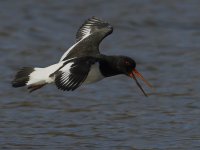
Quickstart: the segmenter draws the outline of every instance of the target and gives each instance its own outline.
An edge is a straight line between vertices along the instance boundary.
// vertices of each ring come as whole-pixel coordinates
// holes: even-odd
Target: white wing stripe
[[[76,36],[78,42],[76,43],[67,50],[63,55],[60,60],[61,61],[68,56],[71,51],[73,51],[73,50],[81,41],[89,36],[94,33],[96,29],[97,31],[96,27],[98,27],[104,24],[109,24],[107,23],[106,23],[94,17],[93,17],[89,19],[79,28],[79,29]]]
[[[67,64],[62,68],[59,70],[62,72],[61,81],[64,85],[65,84],[69,81],[69,77],[71,73],[70,70],[71,69],[73,64],[75,63],[71,62]]]
[[[63,61],[63,60],[73,49],[75,47],[82,41],[91,34],[87,34],[89,35],[86,35],[79,41],[69,48],[62,56],[59,62]]]

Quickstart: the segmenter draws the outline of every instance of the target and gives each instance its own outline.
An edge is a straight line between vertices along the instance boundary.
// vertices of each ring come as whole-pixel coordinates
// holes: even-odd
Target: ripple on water
[[[53,1],[29,1],[21,0],[20,2],[0,1],[0,53],[1,57],[0,62],[0,78],[1,82],[0,87],[0,149],[7,149],[121,149],[125,150],[134,149],[171,149],[178,150],[190,149],[195,150],[200,148],[199,117],[200,110],[199,93],[199,77],[200,36],[199,27],[200,1],[193,1],[189,2],[176,0],[172,1],[133,1],[129,0],[125,2],[119,1],[83,1]],[[53,85],[49,85],[38,91],[30,93],[24,88],[13,89],[10,83],[17,69],[25,65],[30,66],[44,67],[57,62],[64,51],[74,43],[76,31],[85,18],[95,15],[112,23],[115,28],[114,33],[101,44],[101,51],[106,54],[123,54],[134,58],[137,62],[137,68],[157,90],[153,92],[140,81],[149,97],[143,96],[134,81],[124,76],[118,76],[104,80],[95,84],[82,87],[73,92],[61,92]]]

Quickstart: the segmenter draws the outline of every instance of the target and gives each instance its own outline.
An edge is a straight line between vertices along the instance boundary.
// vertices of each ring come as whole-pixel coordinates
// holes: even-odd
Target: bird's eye
[[[130,66],[130,63],[127,61],[125,61],[125,64]]]

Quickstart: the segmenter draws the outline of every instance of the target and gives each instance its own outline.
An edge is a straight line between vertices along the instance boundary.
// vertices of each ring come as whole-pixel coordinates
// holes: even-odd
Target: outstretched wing
[[[76,38],[77,42],[93,34],[93,33],[102,32],[101,30],[105,29],[106,30],[105,32],[107,33],[111,33],[113,29],[113,27],[109,24],[108,23],[101,20],[95,17],[93,17],[85,21],[79,29],[76,35]],[[105,38],[103,37],[107,35],[105,35],[100,38]]]
[[[55,83],[58,88],[62,90],[68,90],[66,91],[72,90],[72,91],[79,87],[85,80],[87,77],[90,70],[91,65],[95,63],[96,61],[94,58],[90,57],[83,57],[74,59],[71,60],[66,62],[61,69],[60,69],[54,73],[55,75]]]
[[[79,29],[76,35],[76,40],[77,42],[64,53],[60,60],[61,61],[76,57],[91,56],[98,54],[99,54],[99,45],[102,40],[107,36],[112,33],[113,29],[113,27],[109,24],[95,17],[92,17],[84,22],[84,23]]]

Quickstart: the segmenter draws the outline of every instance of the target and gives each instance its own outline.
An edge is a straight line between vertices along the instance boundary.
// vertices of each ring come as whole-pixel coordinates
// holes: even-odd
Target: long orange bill
[[[144,77],[135,68],[132,73],[130,74],[130,77],[132,77],[136,81],[136,83],[141,90],[145,96],[149,96],[145,93],[145,91],[143,90],[142,86],[139,84],[139,82],[138,82],[137,78],[135,76],[136,75],[137,77],[141,78],[148,86],[152,88],[152,85],[147,80],[144,79]],[[134,74],[136,74],[134,75]]]
[[[146,80],[145,79],[135,68],[133,71],[133,74],[134,72],[136,76],[137,74],[137,77],[141,78],[150,88],[153,88],[153,86]]]
[[[143,89],[142,86],[141,86],[133,73],[131,73],[130,76],[131,77],[136,81],[136,83],[146,97],[148,96]]]

